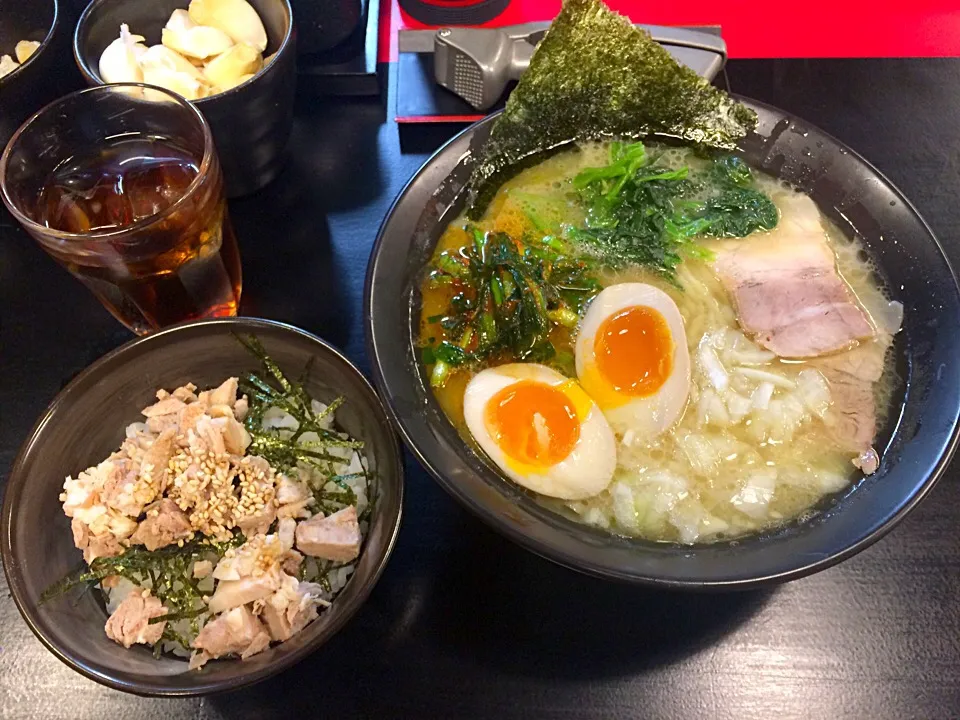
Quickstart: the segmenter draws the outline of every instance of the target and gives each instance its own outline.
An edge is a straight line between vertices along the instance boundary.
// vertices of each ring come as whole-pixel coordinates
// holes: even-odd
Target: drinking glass
[[[10,212],[43,249],[88,287],[117,319],[138,334],[189,319],[236,315],[241,292],[241,266],[236,242],[227,214],[223,178],[209,127],[201,113],[189,102],[166,90],[133,83],[94,87],[64,97],[35,114],[14,135],[0,159],[0,195]]]

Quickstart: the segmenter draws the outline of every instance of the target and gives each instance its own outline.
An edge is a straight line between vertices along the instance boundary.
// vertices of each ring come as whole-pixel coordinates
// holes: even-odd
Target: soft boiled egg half
[[[519,484],[542,495],[568,500],[583,499],[600,493],[610,484],[616,465],[616,439],[602,412],[575,380],[566,377],[543,365],[524,363],[504,365],[483,370],[469,382],[464,394],[464,415],[467,426],[479,445],[507,476]]]
[[[682,317],[674,301],[664,292],[650,285],[641,283],[623,283],[607,287],[593,299],[581,324],[576,344],[576,371],[582,387],[597,404],[615,429],[638,439],[653,437],[673,425],[683,413],[690,387],[690,361]]]

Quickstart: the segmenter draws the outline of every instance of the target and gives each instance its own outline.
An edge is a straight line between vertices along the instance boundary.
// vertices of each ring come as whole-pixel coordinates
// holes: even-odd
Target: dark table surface
[[[22,622],[5,587],[0,594],[0,716],[8,718],[303,718],[307,717],[514,718],[581,717],[604,718],[959,718],[960,707],[960,465],[954,465],[924,503],[884,540],[838,567],[778,588],[737,594],[683,595],[606,583],[554,566],[500,538],[455,503],[410,459],[404,522],[391,563],[364,608],[334,640],[294,668],[251,689],[203,699],[161,700],[139,698],[103,688],[68,669],[43,648]],[[301,98],[286,171],[257,196],[230,203],[244,263],[243,313],[283,320],[313,331],[343,348],[365,372],[362,302],[364,268],[380,221],[405,182],[456,127],[400,129],[378,101]],[[815,123],[862,153],[910,197],[945,245],[956,266],[960,257],[960,60],[734,61],[727,70],[730,89],[783,108]],[[6,477],[20,442],[46,404],[73,374],[130,337],[84,288],[46,257],[6,216],[0,216],[0,476]]]

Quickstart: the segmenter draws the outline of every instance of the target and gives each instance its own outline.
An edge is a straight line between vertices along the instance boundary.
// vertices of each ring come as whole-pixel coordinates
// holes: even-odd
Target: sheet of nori
[[[524,167],[534,164],[551,151],[570,142],[611,137],[636,138],[656,133],[707,146],[730,149],[757,123],[756,114],[675,60],[644,31],[633,26],[627,19],[611,10],[600,0],[567,0],[535,52],[530,63],[478,155],[469,184],[472,218],[480,217],[500,185]]]

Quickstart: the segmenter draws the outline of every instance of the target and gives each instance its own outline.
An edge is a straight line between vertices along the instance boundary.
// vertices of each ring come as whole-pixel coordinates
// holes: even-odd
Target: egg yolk
[[[502,389],[488,401],[485,411],[485,421],[487,428],[495,442],[510,459],[535,468],[545,468],[559,463],[568,456],[576,444],[580,434],[580,423],[574,402],[559,388],[535,381],[522,380]]]
[[[627,395],[643,397],[656,393],[670,376],[673,364],[674,344],[667,322],[661,313],[647,306],[634,306],[622,310],[606,318],[596,333],[594,347],[597,366],[600,372],[617,392]]]

